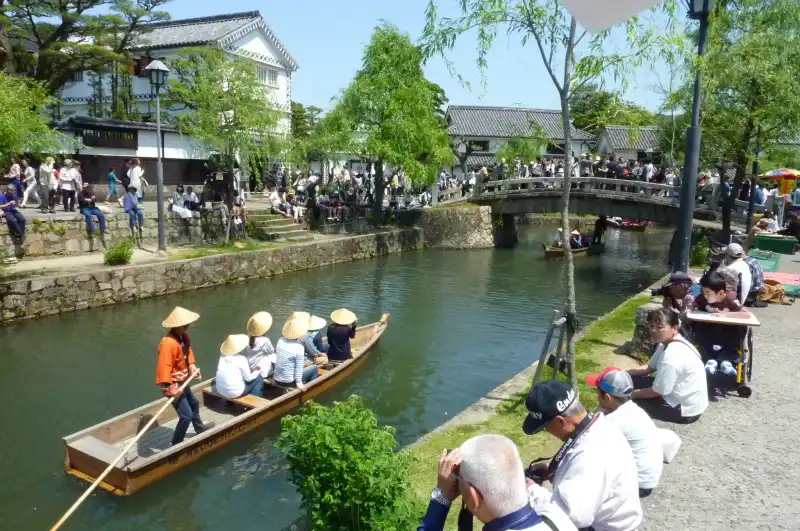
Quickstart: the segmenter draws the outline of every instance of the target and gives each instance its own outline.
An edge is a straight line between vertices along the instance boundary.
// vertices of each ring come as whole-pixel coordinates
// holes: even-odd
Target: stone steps
[[[251,221],[255,227],[260,228],[267,230],[290,226],[298,226],[293,220],[285,218],[277,219],[271,219],[265,220],[255,219],[255,220],[248,218],[248,221]]]

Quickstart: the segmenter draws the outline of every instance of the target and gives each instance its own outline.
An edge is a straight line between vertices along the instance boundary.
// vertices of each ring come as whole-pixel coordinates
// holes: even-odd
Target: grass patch
[[[170,256],[171,260],[178,260],[199,258],[223,254],[237,253],[247,251],[261,250],[280,247],[287,244],[262,242],[254,242],[249,240],[241,242],[231,242],[224,244],[214,246],[198,247],[179,251]]]
[[[503,401],[485,421],[446,428],[429,434],[424,440],[404,449],[414,457],[410,480],[413,494],[420,503],[427,504],[431,489],[435,486],[436,478],[435,470],[439,454],[443,448],[455,448],[472,436],[484,433],[494,433],[506,436],[516,443],[525,463],[536,458],[552,455],[559,447],[558,441],[545,432],[532,437],[524,435],[521,426],[527,411],[524,405],[525,390]],[[597,408],[597,397],[594,389],[585,384],[585,377],[589,374],[598,372],[613,361],[617,364],[621,359],[614,360],[613,355],[623,343],[631,337],[634,325],[634,319],[638,307],[650,301],[648,294],[634,297],[590,325],[576,344],[576,363],[581,401],[590,409]],[[456,531],[458,510],[451,510],[447,522],[446,529]],[[547,368],[544,373],[549,376]]]

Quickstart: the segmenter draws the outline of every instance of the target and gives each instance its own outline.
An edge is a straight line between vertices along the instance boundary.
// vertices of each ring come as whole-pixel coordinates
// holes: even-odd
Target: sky
[[[421,34],[424,24],[424,12],[429,0],[297,0],[262,3],[251,0],[228,0],[222,3],[205,0],[173,0],[164,7],[174,19],[210,16],[219,14],[258,10],[265,20],[299,65],[299,70],[292,75],[292,99],[306,106],[314,105],[327,110],[332,106],[331,100],[347,86],[361,65],[363,51],[375,26],[382,20],[388,20],[416,40]],[[451,75],[442,59],[433,57],[425,67],[426,77],[444,88],[450,104],[530,107],[560,109],[558,94],[544,67],[534,43],[521,47],[519,37],[502,35],[497,38],[489,56],[484,85],[476,63],[476,41],[473,36],[463,35],[448,57],[463,78],[470,80],[472,86],[468,88]],[[640,69],[624,97],[655,112],[663,99],[651,88],[658,80],[649,68]],[[441,14],[456,14],[457,0],[438,0]]]

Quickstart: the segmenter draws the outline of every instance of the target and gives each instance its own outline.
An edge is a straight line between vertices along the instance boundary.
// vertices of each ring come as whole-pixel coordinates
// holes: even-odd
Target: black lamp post
[[[701,137],[701,130],[699,126],[701,97],[700,73],[698,69],[695,78],[691,124],[686,133],[686,150],[684,163],[680,196],[680,214],[677,253],[673,261],[673,271],[688,271],[690,249],[699,161]],[[685,0],[687,5],[689,18],[700,22],[698,37],[698,57],[703,57],[707,33],[709,16],[714,0]]]
[[[149,75],[151,85],[155,88],[156,98],[157,149],[157,204],[158,226],[158,254],[166,253],[165,237],[164,204],[163,190],[164,184],[162,157],[162,141],[160,117],[160,89],[164,85],[170,70],[160,61],[154,59],[145,69]]]

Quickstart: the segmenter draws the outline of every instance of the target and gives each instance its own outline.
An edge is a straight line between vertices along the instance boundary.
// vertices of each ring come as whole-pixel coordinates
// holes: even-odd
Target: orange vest
[[[178,383],[182,383],[189,377],[189,365],[196,363],[191,347],[188,347],[188,352],[184,356],[184,352],[178,339],[171,334],[169,334],[160,341],[158,348],[158,360],[156,370],[156,385]]]

